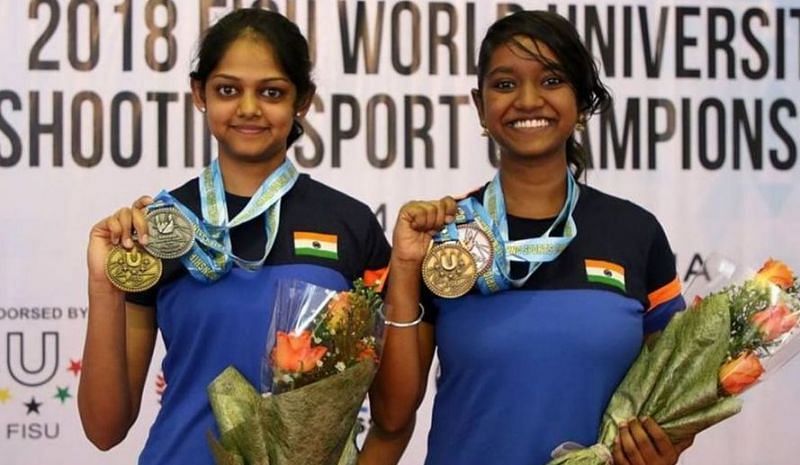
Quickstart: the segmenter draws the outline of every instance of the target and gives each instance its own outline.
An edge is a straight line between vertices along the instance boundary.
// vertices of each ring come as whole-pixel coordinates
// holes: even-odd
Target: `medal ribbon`
[[[511,241],[509,237],[506,210],[499,173],[494,178],[485,190],[482,203],[471,197],[461,200],[458,204],[464,214],[464,218],[473,218],[478,225],[490,238],[494,252],[492,266],[478,277],[477,284],[482,294],[489,294],[515,287],[521,287],[542,263],[551,261],[558,257],[577,234],[577,228],[572,215],[579,197],[579,187],[568,169],[567,174],[567,195],[563,206],[559,214],[547,230],[540,237]],[[512,279],[510,275],[511,261],[528,262],[528,270],[524,278]],[[563,236],[551,236],[552,232],[563,222],[564,226]]]
[[[217,158],[202,173],[199,180],[202,218],[198,218],[192,211],[166,191],[160,192],[154,199],[158,202],[173,205],[180,210],[193,225],[195,242],[190,252],[181,258],[182,263],[194,278],[205,282],[213,282],[228,272],[234,264],[252,271],[262,266],[274,244],[279,224],[281,199],[292,188],[299,176],[295,166],[287,159],[265,180],[244,208],[233,219],[229,220],[223,181]],[[230,237],[230,229],[254,219],[261,214],[265,214],[265,229],[267,240],[262,258],[258,260],[252,261],[238,257],[233,253]]]

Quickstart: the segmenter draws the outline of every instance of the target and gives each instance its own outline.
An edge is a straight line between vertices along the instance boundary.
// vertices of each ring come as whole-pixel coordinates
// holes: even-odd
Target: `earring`
[[[482,137],[489,137],[489,133],[487,128],[484,122],[481,122],[482,131],[481,134]]]
[[[580,132],[582,132],[586,130],[586,123],[587,119],[585,115],[580,115],[575,125],[575,131]]]
[[[202,106],[204,107],[200,107],[199,110],[202,113],[206,113],[206,107]]]

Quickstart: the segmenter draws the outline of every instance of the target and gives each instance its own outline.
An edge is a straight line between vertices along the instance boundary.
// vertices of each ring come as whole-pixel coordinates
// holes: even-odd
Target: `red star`
[[[70,359],[70,365],[67,369],[67,371],[69,371],[73,372],[76,377],[77,377],[82,368],[81,361],[81,360],[76,361],[72,359]]]

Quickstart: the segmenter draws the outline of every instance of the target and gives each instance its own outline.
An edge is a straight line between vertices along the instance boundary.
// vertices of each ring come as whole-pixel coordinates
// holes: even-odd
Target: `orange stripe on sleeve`
[[[656,290],[650,293],[648,296],[649,305],[648,312],[658,306],[678,296],[681,292],[681,283],[677,275],[671,282]]]
[[[388,266],[381,269],[373,270],[365,270],[364,273],[363,279],[366,285],[370,286],[377,285],[377,292],[382,292],[383,288],[385,284],[389,269]]]

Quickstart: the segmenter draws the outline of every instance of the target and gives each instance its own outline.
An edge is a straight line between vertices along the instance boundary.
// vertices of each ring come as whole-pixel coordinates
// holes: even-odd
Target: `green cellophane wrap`
[[[719,371],[727,356],[731,328],[728,296],[714,293],[696,306],[675,315],[662,334],[649,345],[645,345],[611,398],[603,417],[597,444],[588,448],[569,452],[550,461],[547,465],[605,465],[611,462],[610,451],[618,434],[618,424],[637,417],[650,417],[664,429],[674,443],[690,438],[701,431],[734,415],[742,409],[740,399],[719,394]]]
[[[220,431],[219,441],[209,433],[209,441],[216,463],[222,465],[353,465],[357,462],[357,451],[354,444],[354,428],[357,416],[377,367],[372,360],[364,360],[338,374],[297,389],[275,395],[261,396],[235,368],[228,367],[208,387],[212,409]]]

